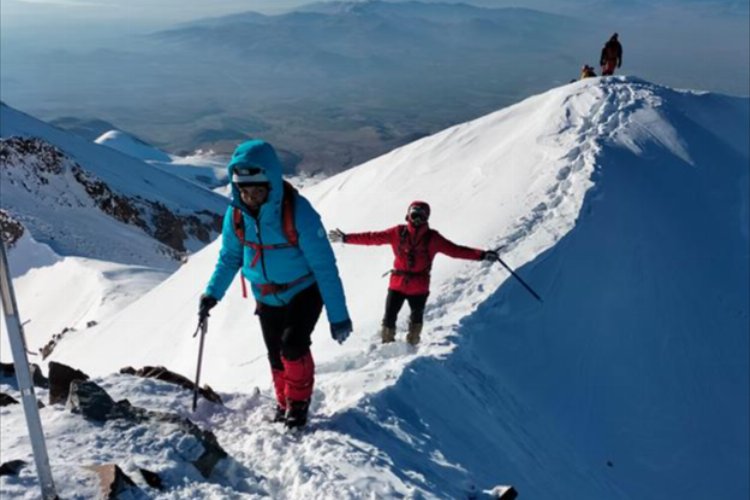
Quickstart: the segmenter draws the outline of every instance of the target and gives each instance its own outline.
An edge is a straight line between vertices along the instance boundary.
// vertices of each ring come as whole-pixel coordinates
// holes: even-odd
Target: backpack
[[[243,214],[241,208],[234,206],[232,215],[234,232],[242,245],[253,248],[256,252],[250,267],[255,267],[264,250],[271,250],[294,247],[298,247],[299,243],[299,237],[295,223],[295,202],[297,191],[289,182],[283,180],[282,211],[281,212],[282,224],[282,231],[288,243],[283,243],[268,245],[263,245],[246,240]],[[247,290],[244,275],[241,274],[243,297],[247,298]]]
[[[411,244],[408,229],[406,225],[399,226],[399,239],[398,253],[401,254],[403,249],[406,249],[407,259],[407,268],[410,269],[415,265],[416,253],[419,252],[426,254],[428,262],[429,260],[429,250],[428,250],[433,231],[429,227],[426,234],[414,244]],[[429,267],[421,272],[413,272],[409,271],[405,272],[401,271],[397,272],[403,274],[429,274],[431,270],[431,262]]]

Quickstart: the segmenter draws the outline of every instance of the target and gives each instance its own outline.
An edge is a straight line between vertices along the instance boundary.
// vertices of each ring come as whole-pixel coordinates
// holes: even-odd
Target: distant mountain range
[[[637,75],[678,88],[696,88],[746,96],[750,69],[746,65],[750,52],[746,2],[699,0],[616,1],[610,0],[530,0],[522,5],[544,10],[508,8],[509,0],[476,0],[462,4],[431,1],[389,2],[380,1],[319,3],[283,2],[296,10],[274,15],[246,12],[198,20],[140,37],[114,36],[108,46],[87,45],[81,50],[63,49],[26,55],[21,49],[3,51],[3,97],[15,106],[47,119],[64,116],[53,123],[92,139],[118,127],[172,154],[184,156],[198,149],[227,154],[241,141],[260,136],[276,145],[287,171],[336,173],[454,124],[464,122],[576,78],[582,64],[596,65],[603,42],[615,31],[620,32],[625,49],[624,65],[617,73]]]
[[[291,152],[285,163],[300,170],[336,172],[458,121],[465,120],[518,98],[523,87],[545,88],[552,74],[575,74],[579,62],[562,55],[549,57],[583,28],[580,20],[526,9],[490,9],[461,4],[364,2],[317,3],[282,15],[267,16],[252,12],[197,21],[158,33],[157,39],[191,54],[197,71],[209,60],[219,69],[206,87],[212,89],[211,104],[233,115],[240,110],[258,124],[225,124],[222,129],[225,142],[218,136],[207,144],[218,149],[230,149],[240,137],[261,135]],[[197,115],[196,122],[217,114]]]

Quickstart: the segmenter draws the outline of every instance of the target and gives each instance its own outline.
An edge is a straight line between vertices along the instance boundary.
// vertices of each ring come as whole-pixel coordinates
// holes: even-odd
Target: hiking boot
[[[289,400],[287,403],[287,407],[285,417],[285,423],[287,428],[298,428],[302,427],[307,423],[307,419],[310,401],[309,400],[303,401],[293,401]]]
[[[382,343],[390,343],[395,341],[396,329],[383,326],[381,331],[381,335]]]
[[[279,406],[281,405],[276,405],[275,412],[272,421],[274,423],[278,423],[285,422],[286,418],[286,408]]]
[[[423,325],[422,323],[410,323],[408,332],[406,338],[407,342],[412,345],[416,346],[420,341],[420,337]]]

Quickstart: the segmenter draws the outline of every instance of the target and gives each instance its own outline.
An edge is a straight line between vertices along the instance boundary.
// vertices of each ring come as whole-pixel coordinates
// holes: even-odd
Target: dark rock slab
[[[71,382],[76,381],[85,381],[89,379],[89,376],[82,372],[61,363],[51,361],[49,364],[49,404],[54,404],[67,403]]]
[[[28,463],[22,460],[12,460],[1,464],[0,467],[0,476],[6,475],[10,475],[17,476],[22,468]]]
[[[193,381],[184,376],[171,371],[162,366],[145,366],[137,370],[131,367],[125,367],[120,370],[120,374],[127,374],[147,378],[153,378],[175,384],[191,391],[194,391],[195,385]],[[204,387],[199,389],[199,394],[206,399],[217,404],[223,404],[221,397],[206,384]]]

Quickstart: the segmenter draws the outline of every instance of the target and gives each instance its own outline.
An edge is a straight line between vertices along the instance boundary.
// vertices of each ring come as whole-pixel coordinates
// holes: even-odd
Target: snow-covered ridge
[[[97,138],[94,142],[111,148],[133,157],[148,160],[166,162],[170,162],[171,158],[168,154],[133,136],[119,130],[110,130]]]
[[[558,88],[508,108],[428,137],[304,190],[329,226],[349,231],[381,229],[400,222],[411,199],[424,199],[432,205],[431,225],[455,242],[482,248],[502,247],[503,258],[541,294],[545,303],[539,304],[498,266],[437,258],[423,342],[416,351],[399,342],[383,347],[376,341],[387,283],[380,276],[393,262],[389,248],[335,247],[356,332],[343,347],[331,341],[324,317],[313,337],[317,371],[311,432],[296,439],[263,420],[272,402],[265,351],[251,302],[242,300],[238,283],[211,315],[201,378],[223,393],[226,409],[203,402],[191,417],[214,433],[231,457],[252,473],[233,478],[252,480],[273,498],[340,498],[385,497],[462,498],[510,482],[527,498],[745,498],[748,493],[748,284],[748,146],[748,99],[676,91],[633,78],[590,79]],[[162,365],[186,375],[194,373],[197,348],[194,332],[198,298],[217,258],[218,242],[195,254],[179,272],[116,316],[64,342],[52,357],[89,372],[109,391],[138,405],[189,414],[190,394],[110,375],[123,366]],[[118,449],[110,458],[169,470],[173,465],[137,439],[123,443],[113,427],[102,429],[98,439]],[[228,480],[219,486],[192,479],[162,494],[141,486],[156,497],[252,496]],[[76,424],[52,409],[43,414],[57,437]],[[88,476],[58,459],[58,467],[66,470],[63,495]],[[76,437],[79,448],[93,449],[88,439]],[[2,449],[19,453],[19,439]],[[16,484],[6,489],[21,495]]]
[[[88,141],[73,134],[54,127],[10,107],[2,103],[0,107],[0,128],[3,138],[14,136],[40,138],[55,146],[87,170],[96,175],[113,190],[127,196],[139,196],[145,199],[159,201],[175,213],[188,214],[206,210],[219,214],[223,213],[226,203],[224,198],[191,183],[159,170],[141,160],[104,146]]]
[[[227,158],[217,155],[211,151],[197,151],[191,155],[183,157],[171,155],[140,139],[120,130],[110,130],[97,138],[95,142],[147,163],[165,172],[181,177],[194,183],[213,189],[226,184],[226,168]]]
[[[147,245],[153,254],[160,254],[177,261],[186,250],[185,243],[191,238],[206,244],[220,228],[220,216],[206,211],[191,215],[175,214],[159,201],[118,193],[96,175],[86,170],[56,147],[39,138],[8,137],[0,140],[0,180],[3,184],[3,207],[30,230],[37,240],[46,240],[61,254],[86,256],[115,261],[132,262],[124,252],[139,253],[133,245],[106,245],[112,231],[97,211],[119,222],[137,229],[159,241],[163,247],[154,241]],[[135,240],[140,244],[145,243],[145,237]],[[93,220],[98,220],[101,225],[92,225]],[[147,254],[148,250],[144,249],[140,253]]]

